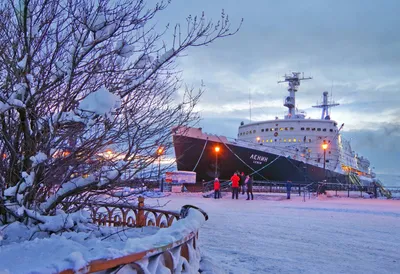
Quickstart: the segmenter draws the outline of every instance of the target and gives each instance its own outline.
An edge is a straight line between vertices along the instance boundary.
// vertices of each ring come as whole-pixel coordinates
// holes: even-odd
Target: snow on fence
[[[170,211],[148,208],[144,207],[144,197],[138,197],[138,206],[110,204],[98,204],[91,207],[93,222],[100,225],[107,226],[137,227],[150,226],[155,226],[162,228],[155,235],[151,236],[144,240],[145,244],[154,243],[151,248],[124,256],[110,259],[100,259],[89,262],[84,268],[78,269],[70,269],[59,272],[61,274],[84,273],[92,273],[100,271],[106,271],[105,273],[135,273],[139,274],[150,273],[197,273],[200,265],[200,254],[197,243],[200,227],[204,220],[208,220],[208,215],[201,209],[191,205],[186,205],[182,207],[179,213]],[[134,240],[132,244],[141,244],[140,238],[138,242]],[[170,241],[164,242],[167,237]],[[178,240],[176,235],[179,235]]]

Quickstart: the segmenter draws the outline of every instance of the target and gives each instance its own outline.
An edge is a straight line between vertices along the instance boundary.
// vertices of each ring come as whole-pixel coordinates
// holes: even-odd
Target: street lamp
[[[157,150],[158,158],[158,180],[160,184],[160,191],[163,192],[163,183],[161,181],[161,171],[160,167],[161,157],[162,153],[163,155],[164,149],[161,145],[160,148],[159,146]]]
[[[218,159],[218,152],[220,151],[220,147],[218,146],[217,145],[214,149],[216,153],[216,157],[215,172],[215,177],[219,177],[217,175]]]
[[[326,179],[326,151],[328,147],[328,142],[327,144],[326,140],[324,140],[322,146],[322,148],[324,152],[324,161],[323,165],[324,173],[324,179]]]

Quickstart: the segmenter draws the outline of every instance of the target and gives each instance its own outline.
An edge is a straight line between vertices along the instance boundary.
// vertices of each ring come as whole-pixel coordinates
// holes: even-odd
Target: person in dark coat
[[[245,172],[241,172],[241,175],[239,175],[240,179],[239,184],[239,191],[240,193],[241,191],[243,196],[245,192],[245,183],[246,177],[244,173]]]
[[[289,180],[288,180],[285,185],[286,187],[287,195],[287,199],[290,199],[290,195],[292,184],[293,183]]]
[[[215,178],[214,183],[214,199],[216,199],[221,198],[220,187],[220,183],[218,178]]]
[[[251,195],[251,200],[255,199],[254,198],[252,189],[253,187],[253,178],[248,175],[247,175],[245,180],[245,184],[247,191],[247,199],[245,200],[250,200],[250,193]]]

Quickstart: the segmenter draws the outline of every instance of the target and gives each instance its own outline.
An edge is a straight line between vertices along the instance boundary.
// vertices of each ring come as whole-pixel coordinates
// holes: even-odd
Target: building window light
[[[284,139],[284,142],[286,142],[286,139]]]
[[[288,139],[288,142],[292,142],[292,139]]]
[[[290,130],[294,130],[294,127],[290,127]]]
[[[289,128],[285,127],[285,131],[289,130],[287,129]]]
[[[297,141],[295,137],[293,140],[293,142],[296,142]]]

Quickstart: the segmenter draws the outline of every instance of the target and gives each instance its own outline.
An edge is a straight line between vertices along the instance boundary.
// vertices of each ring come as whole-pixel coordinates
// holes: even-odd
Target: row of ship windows
[[[264,142],[262,143],[267,142],[265,143],[272,142],[270,143],[275,142],[303,142],[301,141],[303,140],[294,138],[292,139],[288,139],[284,138],[286,139],[268,139],[258,141],[260,142]],[[312,141],[312,139],[304,139],[303,143],[304,142],[308,142],[311,143]]]
[[[261,132],[268,131],[286,131],[290,129],[291,131],[295,129],[293,127],[287,128],[289,127],[282,128],[282,127],[280,128],[271,128],[261,129]],[[309,131],[321,131],[326,132],[327,130],[326,128],[320,129],[322,128],[311,128],[307,127],[307,128],[302,127],[301,130],[304,131],[304,130]],[[242,132],[241,131],[240,136],[245,135],[252,134],[256,133],[256,130],[251,131],[250,129],[250,131]],[[331,132],[335,131],[333,129],[329,129],[330,133]]]

